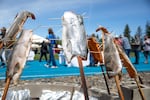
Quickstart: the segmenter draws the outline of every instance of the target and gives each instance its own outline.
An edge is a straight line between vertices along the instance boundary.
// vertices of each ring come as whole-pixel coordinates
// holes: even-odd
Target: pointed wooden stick
[[[139,80],[141,84],[145,84],[144,83],[141,77],[138,75]]]
[[[107,91],[109,95],[111,95],[110,91],[106,77],[102,66],[101,65],[101,69],[104,77],[106,88],[107,86]]]
[[[73,98],[73,96],[75,89],[75,87],[73,87],[71,93],[70,100],[74,99]]]
[[[78,61],[80,69],[80,73],[82,84],[83,89],[84,93],[85,100],[89,100],[87,88],[86,82],[84,74],[83,66],[82,62],[82,58],[78,56],[77,59],[78,57]]]
[[[101,67],[105,81],[105,82],[107,89],[109,95],[111,95],[107,81],[106,77],[104,73],[104,71],[102,67],[101,65]],[[102,38],[102,43],[103,49],[102,47],[103,50],[101,51],[104,51],[105,46],[104,42],[105,43],[104,37],[104,33],[103,31]]]
[[[137,84],[139,91],[139,92],[141,96],[142,100],[146,100],[146,99],[142,90],[137,79],[138,78],[134,78]]]
[[[8,77],[6,80],[6,82],[3,94],[2,99],[2,100],[6,100],[6,98],[9,86],[10,85],[11,77]]]
[[[120,98],[122,100],[124,100],[124,96],[119,83],[119,78],[117,74],[116,76],[114,76],[116,84]]]

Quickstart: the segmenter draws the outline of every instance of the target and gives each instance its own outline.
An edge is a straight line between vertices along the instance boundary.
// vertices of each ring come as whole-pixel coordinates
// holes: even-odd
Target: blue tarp
[[[41,62],[37,61],[28,61],[26,64],[26,65],[21,76],[21,79],[29,79],[44,78],[48,78],[59,77],[80,75],[80,71],[78,67],[69,67],[61,65],[58,64],[58,60],[57,62],[58,68],[48,68],[43,65],[47,63],[45,61]],[[144,59],[143,54],[140,54],[140,61],[138,65],[134,65],[135,69],[136,67],[137,72],[146,72],[150,71],[150,64],[144,64]],[[84,67],[85,76],[86,75],[91,75],[98,74],[102,74],[102,72],[100,66],[96,67],[92,67],[92,66],[90,67]],[[0,68],[0,79],[5,79],[5,74],[6,68]],[[133,61],[134,63],[134,59],[136,58],[130,58],[132,63]],[[126,73],[126,69],[124,68],[123,67],[123,72]],[[105,68],[104,66],[103,68]]]

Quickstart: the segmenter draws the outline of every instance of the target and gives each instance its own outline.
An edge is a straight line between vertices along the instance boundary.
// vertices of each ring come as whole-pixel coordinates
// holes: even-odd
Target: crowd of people
[[[140,52],[142,52],[144,56],[144,61],[145,59],[144,63],[147,64],[149,63],[148,58],[150,55],[150,36],[149,38],[146,34],[144,37],[144,39],[139,38],[137,35],[135,35],[134,40],[134,41],[132,44],[126,35],[118,35],[114,36],[115,43],[120,46],[129,58],[131,57],[131,51],[133,55],[134,53],[135,61],[134,60],[133,64],[139,64],[140,56]],[[96,62],[95,62],[91,54],[90,55],[90,62],[89,66],[94,66],[98,63]],[[90,36],[92,37],[94,36],[96,38],[93,34]]]
[[[144,63],[147,64],[149,63],[148,58],[150,54],[150,36],[149,38],[146,34],[144,37],[143,41],[141,43],[141,39],[137,36],[135,35],[134,43],[130,43],[130,42],[127,36],[125,35],[119,35],[121,36],[116,35],[114,38],[116,43],[123,49],[129,58],[130,58],[130,55],[131,51],[134,53],[135,57],[135,62],[134,60],[133,64],[139,64],[140,57],[139,54],[141,52],[143,52],[143,54],[145,58],[145,59]],[[56,62],[54,54],[54,52],[53,48],[56,47],[57,43],[56,45],[56,37],[54,33],[52,28],[50,28],[48,29],[48,33],[47,40],[48,38],[49,42],[44,41],[41,43],[40,54],[39,62],[41,62],[43,57],[45,57],[45,61],[48,62],[44,65],[49,68],[51,67],[52,68],[57,68]],[[6,29],[4,26],[2,29],[1,27],[1,32],[0,36],[1,40],[3,39],[6,33]],[[2,56],[2,52],[4,51],[3,48],[0,50],[0,54],[1,66],[5,66],[4,59]],[[90,55],[89,59],[90,61],[89,66],[93,66],[98,63],[96,62],[95,62],[91,54]],[[92,34],[91,37],[95,37],[95,34]],[[46,56],[49,55],[49,57]]]
[[[145,59],[144,63],[147,64],[148,64],[148,57],[150,54],[150,36],[149,38],[146,34],[144,37],[144,39],[141,39],[144,41],[140,41],[142,40],[137,36],[135,34],[134,42],[132,43],[130,43],[129,38],[128,40],[127,36],[123,35],[125,36],[120,35],[119,37],[115,37],[116,40],[117,38],[118,43],[123,49],[129,58],[130,58],[130,53],[133,52],[135,57],[135,62],[134,60],[133,64],[139,64],[140,56],[139,56],[141,51],[142,52],[143,52]]]

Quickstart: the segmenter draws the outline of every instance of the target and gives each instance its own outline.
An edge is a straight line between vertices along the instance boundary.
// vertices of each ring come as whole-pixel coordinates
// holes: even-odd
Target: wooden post
[[[117,74],[116,76],[114,76],[116,84],[120,98],[122,100],[124,100],[124,96],[119,83],[119,78]]]
[[[78,58],[79,67],[80,69],[80,73],[82,84],[83,89],[84,93],[85,100],[89,100],[87,88],[86,82],[84,74],[83,66],[82,62],[82,58],[78,56],[77,58]]]
[[[146,100],[145,96],[144,95],[143,91],[142,91],[138,81],[137,78],[134,78],[136,82],[139,89],[139,92],[141,96],[142,100]]]
[[[10,85],[11,77],[8,77],[6,80],[6,82],[3,94],[2,99],[2,100],[6,100],[6,98],[9,86]]]

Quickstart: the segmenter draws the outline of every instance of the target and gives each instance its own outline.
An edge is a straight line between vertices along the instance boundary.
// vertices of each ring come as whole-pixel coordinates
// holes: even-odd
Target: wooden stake
[[[86,82],[84,74],[83,66],[82,62],[82,58],[78,56],[77,59],[78,57],[78,61],[80,69],[80,73],[82,84],[83,89],[84,93],[85,100],[89,100],[87,88]]]
[[[111,95],[107,81],[106,76],[105,76],[103,68],[101,67],[105,81],[105,82],[107,89],[109,95]],[[103,31],[102,36],[102,42],[103,50],[102,50],[104,53],[105,44],[104,35],[105,33]]]
[[[111,95],[108,84],[104,71],[102,65],[101,68],[104,78],[106,87],[107,87],[107,91],[109,95]]]
[[[11,77],[8,77],[6,80],[6,82],[3,94],[2,99],[2,100],[6,100],[6,98],[9,86],[10,85]]]
[[[119,95],[121,100],[124,100],[124,96],[119,83],[119,78],[117,74],[114,78],[115,78],[116,85],[118,90]]]
[[[73,87],[71,93],[71,95],[70,100],[74,99],[73,98],[73,96],[75,89],[75,87]]]
[[[139,80],[141,84],[144,84],[142,78],[138,75]]]
[[[141,96],[142,100],[146,100],[145,96],[144,95],[143,91],[142,91],[138,81],[137,78],[134,78],[136,82],[139,89],[139,92]]]

